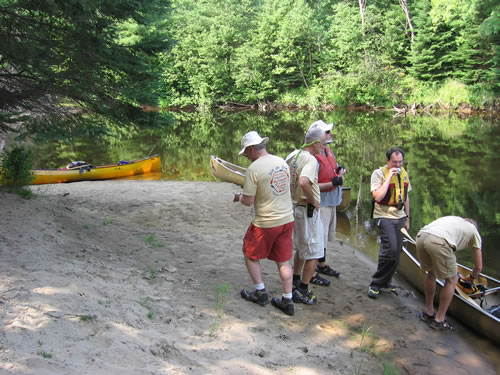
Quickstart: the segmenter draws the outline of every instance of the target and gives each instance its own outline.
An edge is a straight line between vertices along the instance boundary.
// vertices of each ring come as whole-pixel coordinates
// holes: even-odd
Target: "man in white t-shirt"
[[[416,236],[417,256],[421,264],[421,269],[427,272],[424,288],[426,304],[426,311],[422,313],[422,320],[430,322],[432,328],[438,330],[454,330],[453,326],[448,323],[445,318],[448,308],[451,302],[458,279],[457,273],[456,252],[468,248],[472,248],[474,267],[467,280],[472,280],[478,277],[482,269],[482,241],[476,223],[473,219],[451,216],[446,216],[438,219],[423,227]],[[434,300],[436,285],[436,277],[445,280],[445,284],[440,293],[439,307],[436,314],[434,307]]]
[[[243,241],[243,251],[247,268],[255,287],[255,291],[241,290],[242,298],[260,305],[266,305],[269,301],[263,280],[260,263],[260,259],[267,258],[276,262],[279,272],[283,291],[282,298],[272,298],[271,303],[288,315],[294,315],[294,307],[292,299],[292,269],[289,261],[292,255],[292,235],[294,224],[290,187],[290,173],[289,168],[285,161],[279,157],[267,153],[266,146],[269,137],[261,138],[255,130],[244,135],[241,142],[242,148],[239,153],[244,155],[253,162],[247,169],[242,193],[235,194],[234,201],[239,201],[245,205],[254,207],[254,218],[247,231]]]

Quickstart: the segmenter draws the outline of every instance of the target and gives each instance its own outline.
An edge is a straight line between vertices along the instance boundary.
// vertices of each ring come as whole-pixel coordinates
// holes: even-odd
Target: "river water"
[[[283,157],[302,144],[304,134],[310,124],[318,119],[335,123],[333,149],[339,162],[348,169],[344,185],[352,187],[353,202],[347,212],[339,218],[338,237],[362,250],[375,259],[378,251],[377,230],[370,218],[371,210],[370,177],[373,170],[385,164],[385,150],[398,145],[405,150],[405,166],[409,173],[413,189],[411,193],[411,234],[415,235],[422,226],[441,216],[454,215],[474,218],[478,222],[483,241],[484,272],[500,278],[500,260],[496,247],[500,240],[500,193],[497,185],[500,181],[500,127],[496,118],[481,116],[460,117],[456,115],[395,117],[393,112],[361,112],[349,111],[315,112],[295,111],[268,113],[245,112],[236,113],[218,112],[210,114],[178,112],[165,114],[173,119],[167,127],[125,133],[118,131],[100,139],[84,138],[67,141],[37,141],[35,151],[37,168],[59,168],[74,160],[84,160],[95,165],[140,158],[150,153],[160,155],[162,160],[162,179],[215,181],[208,168],[210,155],[216,155],[231,162],[245,166],[249,165],[246,158],[237,156],[241,138],[247,131],[256,130],[262,136],[269,136],[268,151]],[[471,258],[469,250],[457,253],[460,262],[470,264]]]

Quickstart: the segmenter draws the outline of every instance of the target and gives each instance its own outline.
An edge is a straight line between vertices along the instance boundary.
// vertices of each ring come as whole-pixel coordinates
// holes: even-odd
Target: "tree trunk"
[[[366,4],[366,0],[358,0],[359,6],[360,7],[361,23],[362,35],[364,41],[365,38],[365,16]]]
[[[414,30],[410,15],[410,12],[408,6],[407,0],[399,0],[399,3],[406,16],[408,26],[410,30],[411,40],[411,45],[413,45],[415,34],[414,35]]]

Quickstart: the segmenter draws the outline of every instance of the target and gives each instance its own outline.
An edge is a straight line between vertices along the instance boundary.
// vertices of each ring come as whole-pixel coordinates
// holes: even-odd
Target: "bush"
[[[33,180],[33,175],[32,171],[34,162],[34,156],[31,150],[25,151],[23,147],[19,146],[13,146],[6,150],[0,154],[0,159],[2,163],[1,176],[1,184],[5,186],[10,186],[15,188],[19,188],[31,184]]]

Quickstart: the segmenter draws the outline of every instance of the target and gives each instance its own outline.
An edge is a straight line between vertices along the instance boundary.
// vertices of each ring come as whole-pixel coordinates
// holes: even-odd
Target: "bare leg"
[[[315,272],[315,270],[317,263],[317,259],[313,259],[311,260],[307,260],[305,263],[302,278],[302,282],[305,284],[309,284],[310,281]]]
[[[299,256],[298,251],[296,251],[295,254],[294,258],[293,273],[295,275],[301,275],[304,264],[305,261],[300,259]]]
[[[280,276],[281,283],[282,285],[283,293],[287,293],[287,294],[292,292],[292,272],[293,274],[292,268],[289,262],[285,262],[276,262]]]
[[[452,299],[458,279],[458,276],[455,275],[454,277],[448,278],[445,279],[445,284],[441,291],[439,305],[435,320],[441,322],[445,320],[446,314]]]
[[[424,283],[424,287],[426,307],[426,312],[429,316],[434,314],[434,301],[436,286],[436,275],[431,271],[429,271],[426,278]]]
[[[259,284],[263,282],[260,263],[259,260],[252,260],[245,256],[245,261],[247,268],[247,269],[254,284]]]

